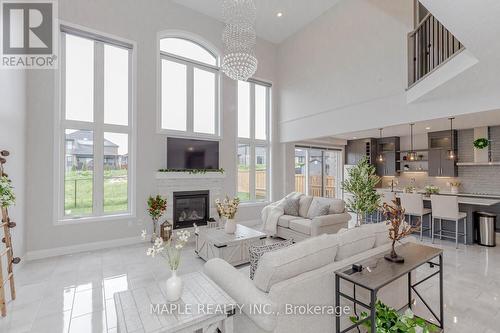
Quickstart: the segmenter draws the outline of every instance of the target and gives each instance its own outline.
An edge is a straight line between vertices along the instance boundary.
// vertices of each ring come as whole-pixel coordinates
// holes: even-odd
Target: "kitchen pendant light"
[[[379,153],[378,160],[379,162],[383,162],[384,160],[383,154],[381,149],[381,151]],[[382,139],[382,134],[383,128],[379,128],[379,138]],[[379,142],[379,146],[380,148],[380,144]]]
[[[451,145],[451,149],[448,150],[447,155],[448,159],[453,160],[456,158],[454,143],[454,138],[453,123],[454,117],[451,117],[447,119],[451,120],[450,121],[450,133]]]
[[[408,160],[413,161],[417,160],[416,159],[416,154],[414,150],[413,141],[413,126],[416,124],[412,123],[410,125],[410,151],[408,154]]]

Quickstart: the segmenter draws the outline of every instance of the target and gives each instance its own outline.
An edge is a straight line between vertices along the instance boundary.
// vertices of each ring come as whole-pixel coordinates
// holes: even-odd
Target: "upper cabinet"
[[[381,138],[377,140],[377,151],[376,156],[375,163],[377,170],[377,175],[382,176],[393,176],[398,175],[400,168],[400,137],[388,137],[386,138]],[[380,155],[382,156],[382,161],[378,160]]]
[[[448,151],[454,146],[455,156],[457,153],[457,131],[453,131],[453,139],[450,131],[441,131],[437,132],[428,133],[429,163],[429,176],[440,177],[458,177],[458,171],[455,159],[451,160],[448,157]]]
[[[366,157],[368,158],[370,163],[374,164],[376,157],[376,140],[371,138],[366,139],[349,140],[346,147],[345,152],[345,158],[346,164],[351,165],[355,165],[362,159]]]

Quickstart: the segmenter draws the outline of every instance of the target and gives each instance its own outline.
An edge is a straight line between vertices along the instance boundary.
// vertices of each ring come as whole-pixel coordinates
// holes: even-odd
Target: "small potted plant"
[[[172,274],[170,278],[166,282],[166,297],[168,301],[173,302],[179,300],[182,294],[183,283],[181,278],[177,274],[180,265],[182,249],[188,241],[191,234],[186,230],[177,231],[175,238],[173,235],[166,243],[160,236],[156,238],[151,248],[148,248],[146,254],[154,258],[158,254],[163,256],[167,261]],[[146,230],[143,230],[142,235],[144,240],[146,236]]]
[[[402,207],[399,201],[395,199],[392,201],[392,205],[385,203],[383,205],[383,213],[386,218],[389,232],[389,237],[392,241],[392,245],[391,252],[384,256],[387,260],[398,263],[404,263],[404,258],[398,255],[395,250],[395,244],[404,238],[412,233],[420,230],[420,221],[417,221],[416,226],[412,226],[406,222],[405,217],[405,211]]]
[[[231,234],[235,233],[237,227],[236,225],[235,216],[237,212],[240,201],[241,200],[237,197],[230,199],[227,195],[224,200],[216,199],[215,204],[216,204],[216,208],[220,216],[225,218],[225,224],[224,229],[226,233]]]
[[[416,187],[412,185],[407,185],[405,186],[404,187],[404,193],[415,193],[416,191]]]
[[[167,200],[160,195],[150,196],[147,201],[148,209],[148,213],[152,219],[153,225],[153,232],[151,237],[151,241],[153,244],[158,236],[157,230],[158,226],[158,222],[165,212],[167,207]]]
[[[428,185],[424,187],[426,196],[429,196],[433,194],[439,194],[440,190],[439,187],[438,187],[434,185]]]
[[[450,192],[453,194],[458,194],[459,190],[459,188],[461,185],[462,184],[458,181],[452,181],[454,182],[450,182]]]

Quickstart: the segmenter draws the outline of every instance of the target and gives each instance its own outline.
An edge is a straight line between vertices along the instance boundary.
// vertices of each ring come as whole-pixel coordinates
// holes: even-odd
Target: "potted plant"
[[[166,297],[168,301],[173,302],[177,301],[181,297],[183,284],[182,279],[177,274],[180,265],[182,248],[185,246],[190,236],[190,232],[186,230],[177,231],[175,238],[173,235],[166,243],[160,236],[156,238],[151,248],[148,248],[146,254],[154,258],[158,254],[162,255],[167,261],[172,274],[170,278],[166,282]],[[142,235],[144,240],[146,235],[146,230],[143,230]]]
[[[237,212],[240,201],[239,197],[235,197],[231,199],[227,196],[223,199],[225,200],[216,199],[215,203],[217,211],[220,216],[225,218],[225,224],[224,229],[226,233],[231,234],[235,233],[237,227],[236,226],[235,216]]]
[[[10,180],[5,176],[1,176],[0,179],[0,207],[3,208],[7,208],[13,206],[15,203],[16,197],[15,199],[14,189]]]
[[[369,163],[368,159],[364,158],[355,166],[349,170],[348,178],[342,182],[342,186],[343,190],[351,194],[346,203],[348,209],[356,213],[356,226],[360,226],[364,218],[365,214],[371,214],[379,208],[380,194],[376,193],[375,186],[379,183],[380,179],[376,174],[376,167]]]
[[[385,259],[394,262],[400,263],[404,262],[404,258],[398,255],[395,250],[395,244],[405,237],[412,233],[420,230],[420,221],[418,221],[415,227],[412,226],[405,221],[405,211],[402,207],[399,201],[396,199],[392,201],[392,205],[385,203],[383,205],[383,215],[387,218],[387,222],[386,222],[389,227],[389,237],[392,241],[392,245],[391,252],[385,255]]]
[[[426,196],[429,196],[433,194],[439,194],[440,190],[440,188],[434,185],[428,185],[424,187]]]
[[[426,333],[439,331],[438,327],[431,323],[426,322],[424,319],[414,315],[414,314],[409,308],[402,314],[378,300],[375,305],[376,315],[376,323],[377,333],[385,333],[392,332],[396,333],[403,332],[413,333],[420,332]],[[365,319],[369,317],[368,312],[362,312],[359,317],[351,316],[350,319],[353,323],[358,323],[365,320],[362,324],[370,333],[371,329],[371,322]]]
[[[405,186],[404,187],[404,193],[415,193],[416,191],[416,187],[412,185],[407,185]]]
[[[461,185],[462,184],[458,181],[452,181],[454,182],[450,182],[450,192],[453,194],[457,194],[459,192],[459,188]]]
[[[167,200],[159,194],[155,196],[149,196],[147,202],[148,208],[148,212],[152,220],[153,224],[153,232],[151,237],[151,241],[153,244],[158,236],[157,231],[157,226],[159,220],[165,212],[167,207]]]

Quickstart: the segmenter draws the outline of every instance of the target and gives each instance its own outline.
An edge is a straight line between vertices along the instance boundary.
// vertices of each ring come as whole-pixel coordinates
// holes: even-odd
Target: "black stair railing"
[[[449,31],[429,12],[416,28],[408,34],[408,87],[410,87],[464,49],[463,44]]]

